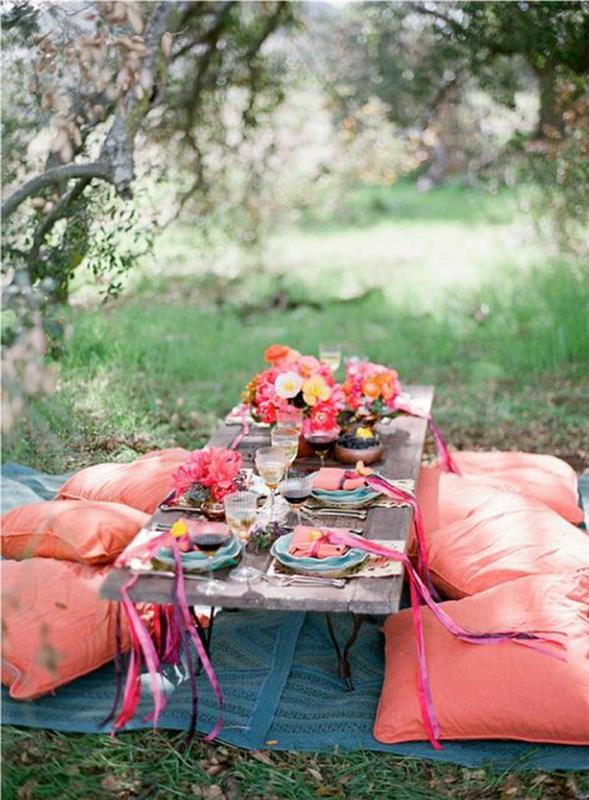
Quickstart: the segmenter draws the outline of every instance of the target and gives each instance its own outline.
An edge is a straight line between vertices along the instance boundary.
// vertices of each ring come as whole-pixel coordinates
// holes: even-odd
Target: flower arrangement
[[[347,405],[356,417],[381,416],[395,411],[395,400],[400,391],[397,371],[382,365],[366,361],[353,361],[348,364],[346,371],[346,378],[343,389]]]
[[[226,495],[230,494],[242,488],[240,472],[242,464],[242,457],[236,450],[221,448],[206,448],[192,452],[187,460],[176,472],[173,476],[174,500],[182,499],[185,504],[200,506],[207,503],[221,503]]]
[[[255,419],[270,424],[276,423],[276,413],[280,410],[285,410],[292,406],[303,410],[305,431],[322,430],[338,427],[337,422],[338,413],[345,407],[345,398],[341,386],[337,384],[329,367],[313,356],[301,354],[297,351],[282,345],[273,345],[265,351],[265,360],[271,366],[255,376],[247,386],[243,395],[243,400],[249,407]]]

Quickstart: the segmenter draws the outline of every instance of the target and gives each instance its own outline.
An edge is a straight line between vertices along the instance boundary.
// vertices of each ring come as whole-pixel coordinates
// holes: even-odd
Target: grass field
[[[580,265],[558,257],[536,237],[512,195],[492,196],[454,186],[419,195],[407,185],[384,190],[362,189],[349,198],[337,218],[308,217],[298,228],[274,233],[254,269],[242,270],[239,251],[219,246],[204,252],[190,226],[167,230],[121,300],[98,306],[92,293],[83,287],[65,318],[70,332],[55,395],[37,400],[4,446],[4,457],[56,473],[105,460],[126,460],[153,447],[202,444],[260,364],[264,347],[277,340],[314,353],[322,339],[340,340],[347,351],[394,365],[405,381],[436,384],[436,416],[455,447],[518,449],[559,454],[580,470],[589,466],[586,407],[589,357],[589,273]],[[11,729],[4,730],[4,798],[136,798],[203,797],[213,800],[332,797],[359,800],[378,798],[579,798],[589,796],[589,780],[583,776],[461,768],[367,753],[347,755],[251,754],[194,743],[190,752],[178,755],[173,734],[147,732],[120,735],[117,739]]]

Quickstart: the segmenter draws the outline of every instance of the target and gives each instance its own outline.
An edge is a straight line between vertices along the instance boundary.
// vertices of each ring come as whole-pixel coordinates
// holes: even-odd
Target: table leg
[[[208,657],[210,654],[215,612],[215,608],[211,606],[209,618],[209,625],[205,628],[203,627],[193,607],[190,607],[190,615],[197,629],[198,634],[202,642]],[[202,662],[200,658],[195,670],[195,675],[198,676],[202,669]]]
[[[351,669],[349,661],[350,651],[356,640],[362,625],[366,618],[363,614],[353,614],[353,625],[352,630],[342,650],[335,634],[332,618],[330,613],[326,612],[325,616],[329,635],[333,644],[338,662],[338,669],[340,677],[344,680],[347,691],[352,691],[354,688],[351,677]]]

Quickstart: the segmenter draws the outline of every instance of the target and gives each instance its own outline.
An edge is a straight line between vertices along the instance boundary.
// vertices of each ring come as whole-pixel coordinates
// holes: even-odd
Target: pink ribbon
[[[241,421],[241,429],[239,433],[235,436],[230,445],[230,449],[237,449],[237,448],[246,436],[248,436],[250,431],[248,416],[249,414],[249,410],[247,406],[243,406],[242,410]]]
[[[562,643],[542,636],[543,632],[505,631],[490,633],[478,633],[470,631],[457,624],[434,600],[429,590],[405,554],[352,534],[331,529],[324,531],[317,541],[344,545],[366,551],[373,554],[403,563],[410,581],[412,618],[414,626],[418,663],[418,695],[423,724],[433,747],[438,750],[443,749],[439,741],[440,730],[433,703],[428,674],[420,603],[424,602],[440,623],[455,637],[470,644],[492,645],[510,641],[532,647],[538,651],[565,661],[565,657],[542,646],[549,645],[563,649]]]
[[[179,651],[187,637],[192,640],[218,702],[220,711],[218,719],[210,733],[205,738],[208,742],[216,737],[222,728],[223,697],[219,682],[202,641],[190,614],[186,591],[180,550],[176,539],[167,532],[127,549],[116,560],[115,567],[127,567],[132,559],[148,560],[153,557],[158,548],[164,545],[170,546],[174,555],[176,567],[173,596],[174,606],[164,614],[165,626],[165,636],[163,642],[159,629],[160,649],[164,651],[161,660],[151,637],[128,593],[138,580],[139,575],[133,575],[121,590],[121,603],[127,619],[132,643],[129,665],[124,689],[122,708],[114,723],[114,730],[121,730],[135,714],[141,695],[140,670],[142,657],[147,668],[151,683],[154,702],[154,707],[148,718],[156,725],[160,714],[165,707],[167,699],[160,689],[159,676],[162,662],[175,663],[180,662]]]
[[[394,401],[394,410],[399,411],[415,416],[426,419],[430,430],[435,440],[441,464],[444,471],[460,475],[461,473],[459,468],[452,456],[440,430],[434,421],[432,414],[424,411],[417,406],[398,396]]]

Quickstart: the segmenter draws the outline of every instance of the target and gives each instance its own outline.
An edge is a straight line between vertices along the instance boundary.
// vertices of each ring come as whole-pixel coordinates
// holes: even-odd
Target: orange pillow
[[[148,522],[149,515],[123,504],[77,500],[58,500],[33,503],[16,507],[2,516],[1,521],[2,528],[0,540],[1,553],[4,558],[20,560],[35,556],[82,562],[89,564],[105,564],[113,561]]]
[[[428,671],[434,707],[440,724],[442,739],[506,739],[565,744],[589,745],[589,569],[578,573],[529,577],[498,586],[475,596],[445,603],[443,607],[455,622],[473,631],[493,632],[508,629],[557,631],[566,648],[566,663],[513,642],[487,646],[474,645],[457,640],[440,625],[429,610],[422,610]],[[421,716],[416,684],[417,662],[411,611],[406,610],[388,617],[384,627],[386,639],[384,683],[374,725],[374,736],[378,741],[389,744],[427,739]]]
[[[178,448],[149,453],[128,464],[99,464],[81,470],[68,479],[59,490],[56,499],[82,499],[121,503],[125,504],[149,514],[153,514],[159,504],[172,488],[172,476],[189,456],[189,451]]]
[[[428,565],[435,585],[447,596],[455,598],[476,594],[504,582],[528,575],[553,573],[557,574],[589,565],[589,535],[560,517],[552,509],[537,501],[510,493],[499,493],[466,518],[445,526],[427,537]]]
[[[461,451],[452,454],[464,478],[479,481],[493,488],[500,490],[511,491],[535,498],[547,504],[565,519],[574,524],[580,524],[583,520],[584,516],[578,502],[578,486],[577,477],[573,469],[561,459],[548,455],[517,452],[479,452]],[[440,488],[440,504],[444,503],[443,484]]]
[[[51,691],[64,684],[99,667],[114,658],[116,651],[115,638],[116,602],[99,598],[100,587],[109,569],[44,558],[34,558],[23,561],[0,561],[2,581],[2,619],[3,623],[2,682],[10,688],[10,695],[17,699],[31,699]],[[122,647],[127,650],[130,645],[128,631],[122,614]],[[149,612],[150,607],[142,606],[142,616]]]

